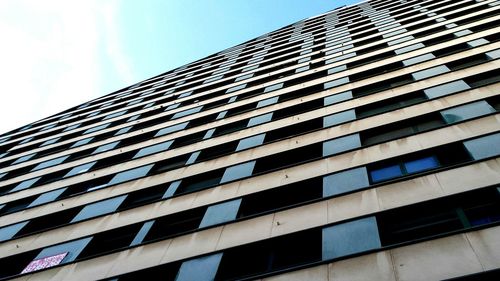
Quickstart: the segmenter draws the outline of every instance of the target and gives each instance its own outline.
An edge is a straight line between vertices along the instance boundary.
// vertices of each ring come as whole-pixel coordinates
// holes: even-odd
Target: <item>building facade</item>
[[[0,279],[29,280],[335,280],[492,280],[500,276],[500,60],[500,0],[375,0],[340,8],[299,22],[5,134],[0,137]]]

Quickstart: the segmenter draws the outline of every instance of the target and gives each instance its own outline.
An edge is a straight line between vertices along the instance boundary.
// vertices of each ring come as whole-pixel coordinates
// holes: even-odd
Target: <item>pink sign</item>
[[[68,253],[69,252],[64,252],[66,253],[63,253],[38,259],[34,260],[28,264],[25,268],[20,274],[32,272],[43,269],[52,267],[57,265],[60,264],[65,257]]]

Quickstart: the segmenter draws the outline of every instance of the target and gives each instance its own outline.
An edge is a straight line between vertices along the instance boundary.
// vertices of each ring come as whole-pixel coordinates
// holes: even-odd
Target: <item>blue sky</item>
[[[54,0],[2,0],[0,4],[0,32],[2,39],[0,46],[0,73],[3,97],[0,106],[0,133],[10,130],[127,86],[243,42],[299,20],[331,10],[342,5],[348,5],[359,2],[351,0],[136,0],[94,0],[76,1]]]

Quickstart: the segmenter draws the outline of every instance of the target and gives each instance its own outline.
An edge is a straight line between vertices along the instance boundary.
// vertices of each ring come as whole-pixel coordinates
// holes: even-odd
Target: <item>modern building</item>
[[[340,8],[293,24],[205,58],[2,135],[0,146],[0,278],[19,280],[298,280],[496,280],[500,274],[500,60],[500,0],[375,0]]]

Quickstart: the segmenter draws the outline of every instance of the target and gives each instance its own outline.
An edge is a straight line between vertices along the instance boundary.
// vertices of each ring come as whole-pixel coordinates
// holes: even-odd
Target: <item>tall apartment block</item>
[[[0,146],[0,280],[168,280],[185,281],[232,280],[331,280],[500,280],[500,28],[500,0],[374,0],[336,9],[291,25],[2,135]]]

